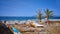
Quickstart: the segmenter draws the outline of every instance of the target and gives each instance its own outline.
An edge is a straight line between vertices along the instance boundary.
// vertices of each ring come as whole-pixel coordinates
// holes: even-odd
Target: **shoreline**
[[[31,21],[35,21],[35,22],[39,20],[35,19],[29,20],[31,19],[27,20],[0,20],[0,21],[5,22],[3,21],[10,22],[14,22],[12,23],[16,22],[20,22],[18,23],[23,22]],[[49,19],[49,21],[60,21],[60,19]],[[41,21],[45,21],[43,18]]]
[[[27,20],[0,20],[1,21],[19,21],[17,22],[21,21],[25,22],[23,21],[30,21],[28,20],[33,21],[37,21],[37,19],[30,19],[32,20],[29,19]],[[49,19],[49,21],[60,21],[60,19]],[[46,19],[41,19],[43,21]]]

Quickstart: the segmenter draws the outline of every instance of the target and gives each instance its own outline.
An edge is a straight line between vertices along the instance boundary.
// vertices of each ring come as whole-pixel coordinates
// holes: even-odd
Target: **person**
[[[48,20],[46,16],[45,15],[45,19],[44,19],[46,26],[48,24]]]
[[[8,26],[5,20],[3,24],[3,25],[6,30],[8,29]]]
[[[0,30],[0,34],[13,34],[10,30],[4,23],[0,22],[0,27],[1,25]]]

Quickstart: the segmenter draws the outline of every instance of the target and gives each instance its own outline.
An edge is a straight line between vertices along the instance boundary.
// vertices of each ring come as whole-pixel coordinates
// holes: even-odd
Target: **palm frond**
[[[46,8],[45,13],[48,18],[54,14],[52,12],[54,11],[50,11],[48,8],[47,10]]]
[[[37,18],[41,20],[41,15],[42,17],[41,11],[39,9],[37,16]]]

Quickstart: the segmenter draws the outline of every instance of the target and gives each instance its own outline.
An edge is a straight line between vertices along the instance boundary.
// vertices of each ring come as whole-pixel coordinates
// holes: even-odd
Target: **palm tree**
[[[39,9],[37,16],[38,19],[41,23],[41,17],[42,15],[40,10]]]
[[[45,12],[47,19],[47,20],[54,14],[51,12],[54,12],[48,9],[46,9]]]
[[[50,16],[54,15],[53,14],[52,12],[54,12],[48,9],[46,9],[45,12],[46,16],[45,16],[47,19],[46,23],[48,26]]]

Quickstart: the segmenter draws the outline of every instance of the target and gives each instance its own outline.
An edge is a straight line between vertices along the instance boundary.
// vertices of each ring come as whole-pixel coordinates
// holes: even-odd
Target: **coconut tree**
[[[49,20],[50,16],[54,15],[53,14],[52,12],[54,12],[48,9],[46,9],[45,12],[46,16],[45,16],[47,19],[46,18],[45,22],[48,26],[49,23]]]
[[[37,16],[38,19],[41,23],[41,17],[42,15],[40,10],[39,9]]]
[[[47,19],[47,20],[54,14],[51,12],[54,12],[48,9],[46,9],[45,12]]]

